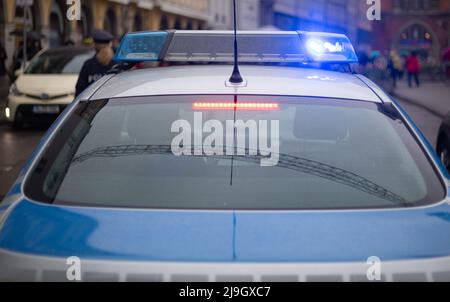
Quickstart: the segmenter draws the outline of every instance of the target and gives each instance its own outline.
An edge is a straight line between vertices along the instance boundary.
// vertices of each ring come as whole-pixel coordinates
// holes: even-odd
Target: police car
[[[367,78],[352,72],[351,63],[358,61],[353,48],[345,35],[302,32],[238,32],[238,56],[234,55],[234,33],[223,31],[165,31],[136,33],[126,35],[116,55],[116,61],[121,62],[113,71],[90,87],[69,107],[48,132],[0,206],[0,280],[63,281],[72,280],[97,281],[450,281],[450,210],[447,174],[429,144],[398,104]],[[141,69],[130,68],[137,62],[160,62],[164,67]]]

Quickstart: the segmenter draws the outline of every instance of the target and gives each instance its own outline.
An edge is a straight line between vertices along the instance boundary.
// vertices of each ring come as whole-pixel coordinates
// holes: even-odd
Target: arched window
[[[5,30],[6,12],[3,1],[0,1],[0,40],[0,46],[5,47],[5,41],[6,43],[5,34]]]
[[[77,24],[76,31],[75,44],[82,44],[82,43],[84,39],[89,37],[91,32],[91,15],[89,10],[87,6],[83,5],[82,7],[81,14],[81,19],[80,21],[75,24]]]
[[[62,12],[60,6],[55,2],[52,3],[49,19],[49,43],[50,47],[56,47],[61,46],[63,41],[64,27],[64,20]]]
[[[0,25],[3,25],[5,23],[6,17],[6,9],[5,9],[3,1],[0,1],[0,6],[2,14],[1,12],[0,15]]]
[[[175,22],[174,29],[181,30],[179,29],[183,29],[181,27],[181,23],[179,19],[177,18]]]
[[[104,24],[104,29],[109,32],[115,36],[117,35],[117,25],[116,16],[114,11],[111,7],[107,12],[105,17]]]
[[[37,19],[36,21],[38,14],[39,16],[39,9],[37,5],[38,4],[32,4],[32,5],[28,7],[27,20],[27,28],[30,30],[35,30],[38,28]],[[17,23],[22,23],[24,20],[24,7],[16,5],[15,14],[15,20],[19,22]],[[5,17],[3,14],[2,15]]]
[[[410,47],[418,47],[425,48],[430,47],[433,43],[433,37],[430,31],[421,24],[414,24],[404,29],[400,34],[399,41],[400,45]]]
[[[134,31],[142,31],[143,29],[142,18],[140,13],[138,13],[135,15],[134,22]]]
[[[167,16],[163,15],[161,18],[160,25],[160,30],[167,30],[169,26],[168,20]]]
[[[82,34],[83,38],[88,38],[91,32],[91,15],[89,9],[84,5],[82,6],[81,17],[81,21],[79,22],[78,23],[80,27],[81,31],[80,33]]]

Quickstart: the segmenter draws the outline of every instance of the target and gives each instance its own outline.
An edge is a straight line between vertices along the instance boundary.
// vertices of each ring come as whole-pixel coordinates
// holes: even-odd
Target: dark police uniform
[[[80,95],[83,91],[93,83],[104,76],[114,65],[114,62],[111,62],[107,67],[99,63],[95,55],[94,57],[86,61],[81,69],[76,87],[76,96]],[[92,32],[92,37],[95,43],[102,43],[106,44],[112,41],[114,37],[106,31],[100,30],[96,30]]]

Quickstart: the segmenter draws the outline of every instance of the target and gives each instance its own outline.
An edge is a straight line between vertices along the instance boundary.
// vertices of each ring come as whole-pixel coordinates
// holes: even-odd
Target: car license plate
[[[33,106],[33,113],[38,114],[59,114],[60,112],[59,106]]]

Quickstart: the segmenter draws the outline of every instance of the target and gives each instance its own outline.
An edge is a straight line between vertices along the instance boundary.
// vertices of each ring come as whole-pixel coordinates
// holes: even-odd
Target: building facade
[[[217,30],[229,30],[233,29],[233,4],[232,0],[210,0],[210,11],[209,28]],[[245,30],[255,30],[260,28],[260,4],[261,0],[236,0],[237,10],[237,23],[238,29]]]
[[[261,0],[260,7],[260,24],[265,27],[270,27],[270,26],[284,30],[326,31],[347,34],[358,49],[368,50],[371,48],[372,32],[372,23],[367,18],[367,14],[368,6],[365,1],[357,0],[304,0],[300,1],[296,0]]]
[[[260,0],[237,0],[237,24],[239,29],[244,30],[255,30],[260,28]]]
[[[384,0],[382,3],[382,20],[375,23],[373,46],[383,52],[395,49],[405,54],[416,50],[420,55],[423,60],[428,59],[432,61],[439,60],[443,51],[449,47],[450,33],[449,25],[450,21],[450,0]]]
[[[87,37],[93,28],[106,29],[119,38],[126,32],[131,31],[167,29],[207,29],[209,19],[209,0],[80,0],[81,8],[81,20],[70,21],[67,17],[67,12],[70,6],[66,0],[0,0],[0,38],[3,42],[10,59],[23,37],[18,33],[26,26],[28,30],[39,36],[43,47],[54,47],[62,45],[68,42],[79,44]]]
[[[210,9],[209,16],[210,14],[209,23],[209,29],[222,30],[227,30],[231,28],[233,23],[233,14],[231,1],[217,0],[210,0],[210,4],[209,9]]]

